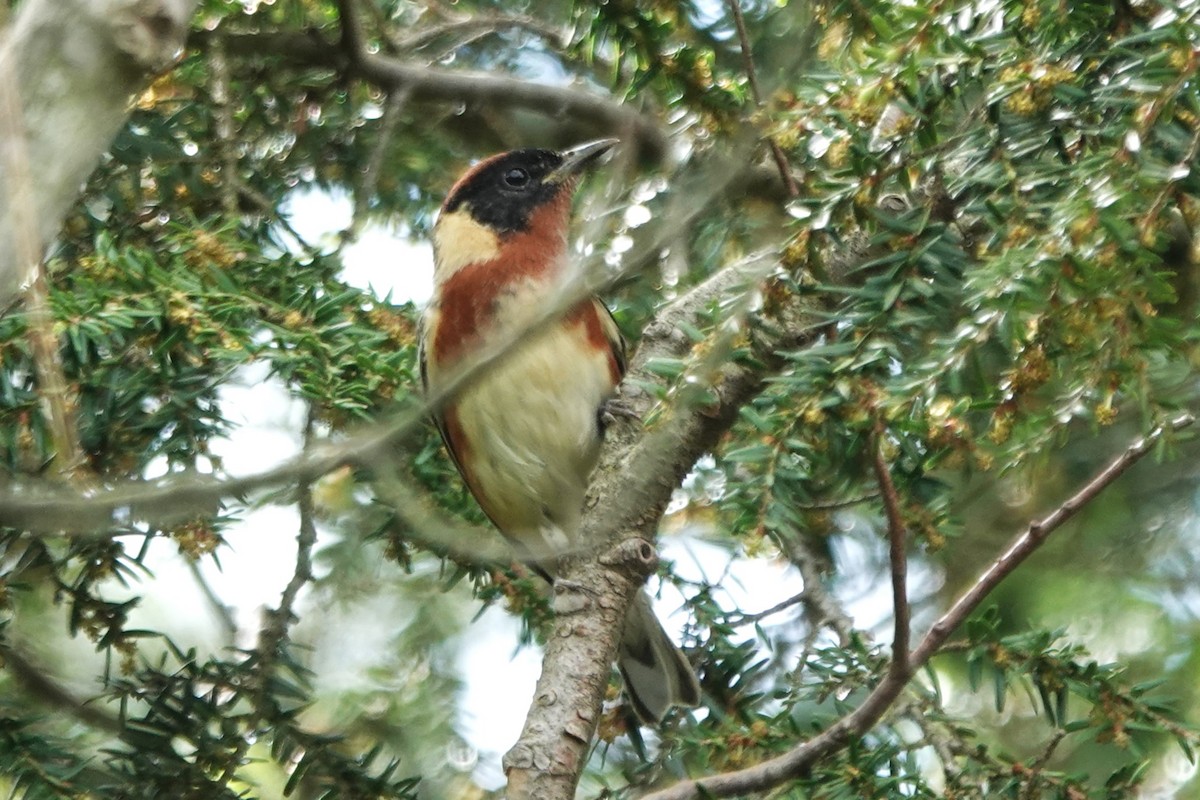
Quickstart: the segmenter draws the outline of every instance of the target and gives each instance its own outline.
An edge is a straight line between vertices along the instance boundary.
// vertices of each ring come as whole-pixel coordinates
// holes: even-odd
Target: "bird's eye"
[[[530,175],[526,170],[519,168],[514,168],[507,171],[504,175],[504,182],[509,186],[515,188],[520,188],[526,185],[530,179]]]

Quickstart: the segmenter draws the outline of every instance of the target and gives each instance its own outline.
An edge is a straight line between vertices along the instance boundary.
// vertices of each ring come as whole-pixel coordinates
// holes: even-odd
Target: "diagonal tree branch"
[[[564,32],[530,16],[501,14],[474,14],[457,16],[445,22],[429,26],[395,42],[397,52],[405,52],[425,46],[437,38],[448,35],[471,35],[488,34],[507,29],[521,30],[541,38],[556,47],[563,47],[565,42]]]
[[[296,620],[295,605],[300,592],[312,579],[312,555],[317,536],[312,481],[301,481],[297,487],[297,504],[299,519],[295,565],[292,576],[282,592],[278,607],[266,612],[255,650],[248,660],[254,664],[256,685],[251,696],[253,724],[257,725],[269,715],[272,701],[272,686],[279,663],[285,655],[291,627]],[[252,743],[250,737],[241,737],[238,741],[238,751],[229,759],[227,767],[219,779],[223,786],[235,778]],[[303,430],[303,446],[306,451],[312,446],[315,423],[316,408],[310,403]]]
[[[672,225],[646,226],[637,250],[629,252],[625,268],[615,274],[586,270],[522,330],[495,339],[440,392],[340,441],[322,443],[276,467],[246,476],[219,478],[209,475],[175,475],[151,481],[92,487],[85,494],[40,480],[16,483],[0,488],[0,524],[33,532],[112,536],[111,529],[127,526],[131,520],[152,522],[158,526],[210,512],[224,499],[291,482],[309,481],[347,464],[372,463],[412,431],[453,394],[513,348],[524,337],[557,320],[580,299],[610,287],[628,273],[641,268],[670,239],[675,230],[690,223],[708,204],[741,186],[734,160],[696,167],[694,181],[686,186],[685,199],[666,211]],[[758,256],[728,266],[663,308],[644,335],[647,342],[662,338],[671,344],[663,354],[680,358],[692,346],[680,324],[692,320],[699,309],[731,296],[747,281],[747,270],[767,269],[771,264]],[[796,320],[797,331],[809,336],[819,329]],[[725,351],[714,347],[709,360],[719,359]],[[608,435],[611,441],[622,434],[619,425]],[[640,353],[657,352],[644,346]],[[669,498],[670,488],[661,497]],[[635,357],[635,370],[641,362]]]
[[[2,643],[0,649],[4,669],[9,672],[29,695],[36,701],[48,707],[64,711],[87,725],[110,734],[119,734],[123,729],[122,720],[105,710],[102,705],[91,703],[87,700],[74,695],[69,689],[47,675],[41,666],[35,663],[23,652],[9,643]]]
[[[1196,418],[1190,414],[1183,414],[1134,442],[1120,455],[1107,465],[1076,493],[1048,515],[1032,522],[980,576],[974,583],[933,626],[913,651],[911,657],[915,669],[925,663],[994,588],[1030,555],[1044,543],[1046,539],[1146,455],[1166,436],[1193,425]]]
[[[1195,423],[1192,415],[1182,415],[1136,441],[1100,471],[1078,491],[1048,515],[1031,523],[934,624],[910,655],[908,675],[890,670],[857,708],[814,737],[782,755],[741,770],[683,782],[645,796],[642,800],[693,800],[728,797],[771,789],[800,776],[819,760],[846,747],[852,739],[870,730],[893,706],[907,685],[911,675],[937,653],[951,635],[982,602],[989,593],[1044,543],[1046,539],[1146,455],[1165,436]]]
[[[330,70],[343,78],[358,78],[389,92],[407,93],[405,102],[469,104],[510,114],[514,110],[530,111],[555,120],[568,120],[575,126],[589,129],[597,135],[608,133],[619,135],[646,164],[666,163],[670,151],[668,131],[657,119],[613,98],[576,85],[561,86],[529,81],[504,75],[443,68],[370,51],[353,7],[349,18],[359,33],[343,33],[340,41],[331,41],[316,32],[281,32],[193,31],[188,41],[189,47],[203,51],[209,49],[218,35],[228,56],[248,60],[270,57],[285,68]],[[778,165],[742,165],[726,179],[729,196],[746,194],[772,202],[786,201],[794,196],[789,185],[796,183],[793,174],[782,180]]]
[[[871,440],[872,463],[883,501],[888,528],[890,573],[893,593],[894,629],[892,648],[892,659],[888,672],[906,680],[912,671],[909,662],[909,645],[911,633],[911,611],[907,594],[907,531],[902,516],[899,498],[883,453],[885,430],[882,421],[877,421]]]
[[[801,596],[812,620],[813,629],[808,636],[813,642],[821,627],[827,627],[836,634],[840,647],[850,646],[854,632],[853,620],[825,586],[819,556],[798,531],[792,530],[786,533],[778,532],[777,539],[783,552],[800,573],[803,585]]]

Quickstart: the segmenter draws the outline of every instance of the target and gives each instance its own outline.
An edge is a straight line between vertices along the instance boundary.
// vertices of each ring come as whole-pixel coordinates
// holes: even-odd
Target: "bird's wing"
[[[619,376],[623,378],[627,369],[627,357],[626,342],[622,336],[611,312],[604,303],[597,298],[593,298],[593,303],[606,338],[611,348],[618,367]]]
[[[454,465],[461,475],[465,475],[462,464],[458,455],[453,441],[450,435],[443,409],[430,414],[440,434],[441,438]],[[428,369],[425,341],[425,337],[422,335],[418,349],[419,370],[423,391],[427,394],[429,390]]]
[[[461,436],[461,429],[457,424],[452,402],[437,410],[430,415],[438,430],[446,450],[452,462],[466,486],[484,513],[497,529],[503,532],[503,528],[498,524],[495,516],[489,508],[485,496],[474,483],[471,478],[471,472],[464,467],[456,441],[455,431]],[[423,390],[427,394],[429,390],[428,365],[425,344],[428,338],[422,335],[418,349],[419,370]]]

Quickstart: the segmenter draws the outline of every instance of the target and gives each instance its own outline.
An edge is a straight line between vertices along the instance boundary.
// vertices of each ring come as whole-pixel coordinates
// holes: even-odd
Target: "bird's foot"
[[[641,422],[641,418],[630,402],[619,397],[608,398],[601,406],[598,413],[598,426],[602,437],[609,426],[621,419]]]

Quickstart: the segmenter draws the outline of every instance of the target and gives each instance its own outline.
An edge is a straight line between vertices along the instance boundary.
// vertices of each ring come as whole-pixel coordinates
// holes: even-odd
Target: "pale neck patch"
[[[449,213],[441,213],[433,231],[433,241],[435,256],[434,284],[441,285],[462,268],[470,264],[488,261],[498,257],[500,250],[500,238],[494,231],[473,219],[468,208],[464,205]]]

